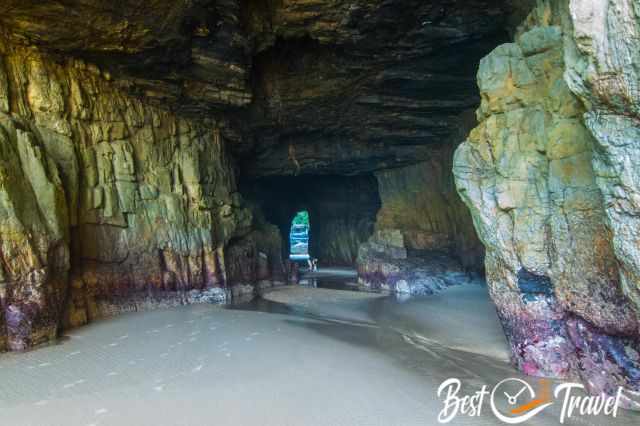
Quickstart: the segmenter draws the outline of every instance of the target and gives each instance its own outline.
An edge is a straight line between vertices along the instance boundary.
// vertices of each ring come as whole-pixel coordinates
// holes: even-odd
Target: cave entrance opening
[[[293,261],[302,261],[306,262],[310,260],[309,247],[310,228],[309,213],[305,210],[301,210],[296,213],[291,222],[289,234],[289,258]]]

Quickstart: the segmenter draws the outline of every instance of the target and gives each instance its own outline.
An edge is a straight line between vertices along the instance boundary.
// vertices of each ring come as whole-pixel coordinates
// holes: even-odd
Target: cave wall
[[[483,101],[477,112],[479,124],[455,153],[454,170],[458,191],[470,210],[479,236],[486,248],[487,282],[511,347],[513,363],[526,374],[581,379],[592,393],[615,393],[618,385],[637,392],[640,388],[640,344],[638,291],[636,222],[639,156],[634,146],[638,135],[637,46],[630,41],[638,31],[637,2],[542,0],[519,29],[513,43],[501,45],[481,61],[477,79]],[[628,399],[626,405],[639,407]]]
[[[448,286],[465,283],[481,274],[484,267],[484,247],[477,236],[469,213],[456,192],[451,169],[455,144],[431,152],[430,160],[397,169],[382,170],[375,173],[381,198],[381,207],[377,214],[374,231],[369,239],[359,246],[357,259],[358,283],[368,289],[389,291],[402,294],[423,295],[432,294]],[[476,123],[461,118],[462,123]]]
[[[514,364],[527,374],[583,379],[593,393],[612,392],[619,384],[639,391],[640,223],[639,79],[638,0],[435,0],[322,0],[311,2],[214,0],[180,3],[128,0],[112,5],[95,0],[56,2],[9,0],[0,9],[0,348],[22,349],[51,339],[61,325],[71,326],[117,312],[182,303],[220,300],[284,280],[290,221],[297,210],[309,209],[312,223],[312,252],[325,264],[353,264],[357,251],[372,259],[363,274],[405,290],[414,282],[422,282],[419,293],[441,286],[432,277],[452,266],[415,263],[406,250],[445,250],[474,265],[481,253],[450,185],[451,138],[468,124],[459,114],[481,102],[477,124],[455,155],[453,168],[458,189],[486,251],[487,280],[512,349]],[[509,34],[516,40],[500,46],[482,60],[478,75],[479,99],[473,76],[478,60]],[[232,156],[239,159],[246,180],[238,191]],[[512,23],[535,3],[537,7],[517,30]],[[420,269],[420,274],[399,274],[400,268]],[[462,280],[457,269],[449,281]]]
[[[250,298],[254,296],[256,288],[260,290],[274,286],[288,283],[291,270],[284,255],[284,240],[278,227],[266,220],[260,208],[247,202],[247,206],[253,211],[253,221],[251,229],[248,233],[239,237],[234,237],[228,244],[225,251],[225,273],[229,289],[232,297]]]
[[[258,2],[250,2],[248,23],[257,49],[253,62],[254,101],[249,108],[254,146],[242,159],[242,169],[251,176],[319,174],[347,175],[400,167],[429,159],[432,146],[447,143],[459,125],[458,114],[479,104],[474,75],[479,60],[498,44],[506,41],[511,17],[532,0],[468,0],[461,2],[446,0],[322,0],[310,2],[285,0],[258,7]]]
[[[586,112],[583,117],[585,125],[594,137],[595,144],[592,163],[598,187],[601,191],[613,248],[620,267],[619,272],[622,287],[626,296],[630,298],[638,312],[640,307],[640,240],[638,233],[640,226],[640,148],[637,142],[640,138],[640,70],[640,52],[637,44],[640,31],[640,5],[637,0],[611,1],[602,2],[592,1],[580,2],[571,0],[569,9],[575,37],[565,43],[565,53],[567,60],[565,79],[572,92],[581,99],[586,106]]]
[[[225,275],[228,265],[240,263],[243,267],[256,270],[255,262],[269,252],[279,237],[275,229],[252,227],[252,214],[237,191],[233,166],[224,136],[228,125],[224,120],[183,118],[134,98],[113,85],[108,75],[80,60],[53,58],[34,49],[8,44],[0,39],[0,314],[0,349],[24,349],[55,337],[58,327],[81,325],[90,320],[123,311],[199,301],[224,300],[234,282]],[[255,254],[252,258],[234,259],[246,253],[237,249],[226,250],[230,242],[240,245],[244,238],[250,238]],[[269,279],[262,265],[260,279]],[[277,262],[266,269],[278,270]]]
[[[459,260],[465,268],[478,271],[482,269],[484,264],[484,249],[476,234],[470,215],[456,191],[452,172],[453,156],[456,144],[452,143],[439,149],[432,149],[429,160],[413,165],[395,169],[382,170],[375,173],[381,198],[381,207],[377,215],[375,230],[385,232],[397,230],[402,234],[405,249],[415,251],[442,251],[450,254]],[[475,119],[464,114],[460,119],[460,135],[475,124]]]
[[[373,175],[361,175],[357,176],[314,176],[272,177],[249,181],[241,184],[241,191],[247,198],[259,205],[268,221],[278,225],[282,236],[286,242],[282,245],[288,257],[288,238],[292,219],[298,211],[308,210],[310,218],[310,241],[309,246],[310,254],[318,259],[320,264],[334,266],[353,266],[357,255],[359,246],[368,239],[373,230],[376,214],[380,206],[377,182]]]

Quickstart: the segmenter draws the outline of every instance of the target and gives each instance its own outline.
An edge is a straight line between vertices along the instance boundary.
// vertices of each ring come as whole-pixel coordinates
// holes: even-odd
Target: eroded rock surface
[[[633,216],[634,159],[628,138],[637,130],[637,122],[628,113],[638,98],[622,98],[617,91],[638,83],[630,73],[635,56],[603,51],[602,37],[628,38],[637,31],[637,18],[631,11],[631,2],[585,2],[542,1],[515,35],[515,42],[502,45],[481,61],[478,79],[483,103],[477,113],[479,124],[456,153],[453,167],[459,192],[471,210],[476,229],[487,250],[486,264],[488,284],[510,343],[514,363],[527,374],[583,379],[590,391],[614,393],[618,385],[638,392],[639,351],[638,304],[634,298],[633,257],[637,244],[632,236]],[[597,80],[594,62],[606,56],[606,64],[616,63],[615,72]],[[596,98],[617,112],[604,116],[597,114]],[[608,16],[609,32],[601,33],[604,27],[602,12]],[[583,102],[571,92],[582,94]],[[595,38],[585,38],[585,30]]]
[[[121,311],[201,301],[216,302],[285,281],[297,271],[285,268],[281,235],[287,235],[292,214],[306,207],[319,234],[311,246],[326,263],[352,264],[357,256],[363,285],[421,295],[466,278],[464,271],[476,268],[483,255],[451,185],[451,152],[469,124],[476,127],[457,151],[454,166],[457,186],[486,250],[487,280],[511,346],[514,364],[528,374],[582,379],[592,392],[613,392],[617,385],[640,391],[640,250],[639,99],[638,0],[542,0],[517,31],[514,23],[533,7],[533,1],[489,0],[450,1],[382,0],[255,1],[205,0],[182,2],[126,0],[112,4],[94,0],[8,1],[0,5],[0,349],[23,349],[53,338],[59,326],[72,326]],[[236,184],[237,173],[243,177],[253,207],[247,206]],[[483,58],[475,85],[477,62],[510,34],[516,38]],[[460,116],[480,103],[475,124]],[[289,188],[276,181],[283,175],[293,183]]]
[[[252,99],[249,78],[251,60],[249,35],[244,30],[242,2],[237,0],[172,1],[158,0],[127,0],[119,2],[106,2],[99,0],[43,1],[35,0],[6,0],[0,7],[0,20],[3,34],[14,43],[35,46],[68,56],[78,57],[105,67],[106,74],[127,91],[146,96],[148,101],[186,112],[201,112],[246,106]]]
[[[23,349],[52,339],[60,325],[75,326],[96,318],[123,311],[197,301],[224,301],[226,289],[239,282],[236,263],[249,270],[259,269],[259,277],[266,281],[283,269],[279,258],[268,256],[280,251],[278,234],[274,228],[252,226],[253,218],[237,190],[232,162],[226,151],[225,121],[185,119],[131,97],[115,87],[97,68],[72,59],[58,63],[37,51],[0,43],[0,254],[0,299],[2,308],[0,318],[0,348]],[[253,258],[236,249],[242,240],[253,249]],[[237,242],[226,253],[232,239]]]
[[[381,207],[377,214],[375,230],[400,230],[408,250],[438,250],[449,253],[460,261],[469,269],[481,269],[484,257],[484,250],[474,231],[470,215],[462,203],[456,191],[451,172],[454,144],[448,148],[434,151],[428,161],[401,168],[384,170],[376,172],[381,202]]]
[[[405,241],[403,234],[397,230],[377,230],[365,244],[360,245],[357,261],[358,277],[358,284],[370,290],[378,290],[396,293],[402,297],[432,295],[447,287],[476,281],[481,282],[476,274],[471,274],[463,268],[461,263],[446,251],[406,249],[409,243]]]
[[[375,172],[381,200],[381,207],[377,214],[374,233],[366,243],[360,245],[357,262],[360,284],[370,288],[379,288],[405,294],[430,294],[447,285],[464,283],[483,270],[484,249],[473,228],[471,216],[456,192],[451,169],[455,142],[433,151],[429,160],[408,166]],[[470,111],[459,117],[461,125],[456,134],[462,139],[476,122]]]
[[[633,300],[636,307],[640,307],[640,238],[638,234],[640,206],[640,148],[636,142],[640,135],[640,97],[639,80],[640,53],[637,46],[640,30],[639,3],[635,1],[599,1],[570,2],[571,21],[574,27],[574,42],[566,45],[567,63],[565,78],[571,89],[586,105],[585,124],[593,135],[596,145],[593,155],[593,165],[596,177],[596,182],[602,193],[605,209],[612,235],[611,240],[620,268],[621,284],[626,296]]]
[[[517,2],[476,0],[462,2],[409,0],[328,0],[309,2],[287,0],[273,5],[269,24],[255,29],[261,50],[254,60],[255,102],[251,110],[254,129],[255,147],[242,163],[246,173],[255,175],[338,174],[353,174],[355,170],[370,172],[383,168],[398,167],[430,158],[431,145],[441,145],[457,130],[459,113],[478,104],[474,76],[478,60],[506,38],[508,23]]]

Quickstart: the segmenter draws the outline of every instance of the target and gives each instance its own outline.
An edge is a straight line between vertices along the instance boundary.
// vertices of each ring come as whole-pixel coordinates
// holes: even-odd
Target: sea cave
[[[323,425],[536,424],[638,425],[640,416],[640,0],[91,0],[0,0],[0,418],[9,425]]]

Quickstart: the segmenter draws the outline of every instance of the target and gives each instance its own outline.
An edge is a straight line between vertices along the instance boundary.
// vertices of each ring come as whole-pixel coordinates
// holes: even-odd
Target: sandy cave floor
[[[125,315],[68,332],[61,343],[22,354],[0,354],[0,425],[137,425],[332,425],[434,425],[441,406],[435,391],[446,378],[457,377],[463,381],[465,390],[476,390],[483,384],[492,385],[507,377],[519,377],[507,362],[507,351],[501,329],[483,286],[467,285],[448,289],[439,295],[401,302],[378,294],[317,288],[283,287],[269,291],[263,298],[228,309],[212,305],[196,305],[167,310]],[[564,424],[587,425],[640,425],[639,415],[625,412],[617,419],[578,418]],[[486,405],[480,418],[457,417],[453,425],[499,425]],[[558,425],[559,410],[554,405],[526,425]]]

